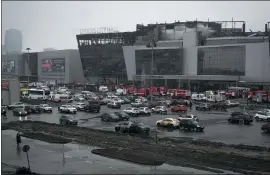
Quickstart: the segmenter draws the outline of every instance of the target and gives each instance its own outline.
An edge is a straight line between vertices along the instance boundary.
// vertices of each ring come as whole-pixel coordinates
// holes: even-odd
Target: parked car
[[[166,102],[168,101],[157,101],[157,105],[160,106],[164,106],[168,107],[170,105]]]
[[[114,112],[114,114],[118,116],[118,118],[119,116],[121,120],[129,120],[129,119],[131,116],[123,112]]]
[[[121,107],[121,103],[120,103],[116,101],[109,101],[111,102],[107,103],[107,107],[110,108],[115,108],[120,109]]]
[[[140,122],[134,122],[130,125],[129,129],[129,133],[141,134],[144,133],[149,134],[150,128],[150,127]]]
[[[114,101],[118,103],[123,104],[126,102],[120,98],[113,98],[113,102]]]
[[[101,121],[108,122],[114,122],[123,121],[124,119],[119,117],[119,116],[113,113],[109,114],[110,113],[104,113],[99,116],[101,119]]]
[[[228,120],[229,123],[236,124],[245,124],[247,125],[252,123],[253,121],[253,117],[247,114],[242,114],[244,115],[232,115]]]
[[[158,120],[156,123],[157,126],[166,127],[175,128],[179,127],[179,121],[177,119],[169,118],[165,118],[167,119]]]
[[[62,115],[59,120],[59,123],[62,125],[77,125],[78,124],[78,120],[76,120],[74,116],[66,115]]]
[[[36,114],[40,114],[42,110],[39,105],[29,105],[31,106],[26,105],[24,108],[27,113],[30,114],[35,113]]]
[[[130,104],[131,102],[132,101],[125,97],[122,97],[122,99],[124,102],[124,104]]]
[[[25,106],[25,104],[21,102],[15,102],[14,104],[10,105],[9,105],[6,107],[10,110],[12,110],[18,107]]]
[[[52,113],[52,107],[51,107],[47,104],[41,104],[39,105],[42,111],[45,112]]]
[[[228,100],[225,102],[226,106],[231,107],[235,107],[239,106],[239,102],[237,102],[230,100]]]
[[[76,108],[70,105],[63,105],[59,107],[58,106],[58,111],[62,113],[71,113],[76,114],[77,110]]]
[[[167,114],[168,110],[169,109],[165,106],[157,106],[154,108],[152,108],[152,112],[154,113]]]
[[[120,123],[115,126],[115,131],[118,132],[124,133],[128,133],[129,131],[130,126],[134,123],[129,121],[127,122]]]
[[[140,107],[144,104],[141,102],[134,102],[130,104],[132,105],[130,106],[135,107]]]
[[[139,116],[139,112],[138,108],[130,107],[125,109],[124,108],[123,112],[130,115],[130,116],[137,117]]]
[[[258,121],[265,121],[270,120],[270,112],[257,112],[255,115],[255,120]]]
[[[84,101],[85,100],[83,96],[82,95],[80,96],[75,96],[74,99],[76,101]]]
[[[261,130],[265,132],[270,133],[270,122],[267,123],[261,126]]]
[[[171,112],[187,112],[188,109],[187,106],[183,105],[176,105],[171,107]]]
[[[99,113],[100,111],[100,106],[99,101],[95,100],[91,100],[87,102],[89,102],[89,104],[85,106],[84,111],[88,112],[92,112]]]
[[[192,114],[188,114],[188,115],[179,116],[178,119],[179,121],[184,120],[192,120],[199,121],[198,117],[197,116]]]
[[[13,115],[16,116],[26,116],[27,114],[27,112],[24,108],[24,107],[20,108],[15,108],[13,111]]]
[[[200,124],[198,124],[200,123],[194,120],[187,119],[183,119],[180,121],[179,128],[182,130],[191,130],[201,132],[203,132],[204,128],[204,126]]]
[[[78,111],[84,111],[86,106],[88,106],[84,103],[77,103],[76,102],[75,107]]]
[[[211,110],[209,104],[200,104],[196,106],[195,109],[199,111],[210,111]]]
[[[140,107],[139,110],[140,115],[151,115],[151,111],[150,108],[146,107]]]

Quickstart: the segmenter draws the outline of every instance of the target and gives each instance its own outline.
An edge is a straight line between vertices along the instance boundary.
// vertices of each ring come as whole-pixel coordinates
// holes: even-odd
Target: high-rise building
[[[6,54],[5,45],[1,45],[1,54],[4,55]]]
[[[5,37],[5,49],[7,54],[12,53],[21,53],[22,51],[22,32],[20,30],[14,29],[8,29],[10,30],[6,30]]]

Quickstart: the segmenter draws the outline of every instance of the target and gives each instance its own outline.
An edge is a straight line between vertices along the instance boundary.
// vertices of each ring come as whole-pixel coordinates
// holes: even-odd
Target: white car
[[[125,103],[125,101],[119,98],[113,98],[113,101],[117,101],[115,102],[123,104]]]
[[[231,101],[232,100],[227,100],[226,103],[227,106],[231,107],[235,107],[239,106],[239,102]]]
[[[124,108],[123,112],[132,116],[139,116],[140,113],[139,112],[138,108],[130,107],[125,109]]]
[[[39,105],[40,107],[43,111],[43,112],[47,112],[52,113],[52,107],[51,107],[47,104],[41,104]]]
[[[85,103],[76,103],[78,104],[74,104],[76,105],[74,106],[77,110],[82,111],[83,111],[86,105]]]
[[[60,112],[67,113],[71,113],[76,114],[77,110],[74,106],[68,105],[63,105],[60,107],[58,107],[58,111]]]
[[[179,127],[179,122],[180,124],[179,120],[172,118],[165,118],[167,119],[158,120],[156,123],[157,126],[161,126],[166,127],[176,128]]]
[[[12,110],[13,109],[17,108],[18,107],[25,106],[25,104],[21,102],[16,102],[12,105],[8,105],[7,108]]]
[[[148,100],[146,98],[142,97],[135,99],[135,102],[147,102]]]
[[[258,121],[266,121],[270,120],[270,112],[261,111],[263,112],[260,111],[256,113],[255,116],[255,120]]]
[[[130,104],[132,105],[130,106],[134,107],[138,107],[143,104],[140,102],[134,102]]]
[[[74,100],[77,101],[84,101],[85,99],[83,95],[75,95]]]
[[[157,106],[154,108],[152,108],[152,112],[157,113],[163,114],[167,114],[168,110],[169,109],[165,106]]]
[[[150,108],[146,107],[140,107],[139,109],[140,115],[151,115],[151,111]]]
[[[187,114],[189,115],[179,116],[178,119],[179,121],[184,120],[182,119],[189,120],[187,119],[194,120],[198,121],[199,120],[197,116],[192,114]]]

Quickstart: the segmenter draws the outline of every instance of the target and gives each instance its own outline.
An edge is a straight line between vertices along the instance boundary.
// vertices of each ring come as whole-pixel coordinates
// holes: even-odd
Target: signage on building
[[[1,88],[4,89],[8,89],[9,88],[8,83],[8,81],[1,81]]]
[[[115,33],[119,32],[118,29],[111,27],[103,27],[99,28],[92,28],[80,29],[80,34],[95,34],[110,33]]]

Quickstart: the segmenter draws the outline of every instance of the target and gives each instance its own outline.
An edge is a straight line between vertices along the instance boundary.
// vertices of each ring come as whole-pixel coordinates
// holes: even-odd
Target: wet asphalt
[[[172,130],[164,129],[160,128],[156,129],[156,121],[162,119],[170,117],[171,118],[178,118],[178,113],[169,113],[168,115],[152,114],[151,116],[147,116],[133,117],[129,119],[132,121],[140,121],[149,126],[150,126],[152,132],[150,133],[154,134],[157,129],[158,131],[158,137],[190,137],[196,139],[203,139],[217,142],[221,142],[229,144],[244,144],[270,147],[270,135],[266,133],[261,132],[261,126],[265,122],[258,122],[254,121],[252,125],[242,125],[228,124],[227,120],[230,116],[230,112],[204,112],[193,110],[187,112],[197,115],[199,119],[201,124],[205,126],[204,132],[192,132],[182,131],[178,129]],[[99,118],[92,118],[100,115],[95,113],[88,113],[79,111],[74,115],[79,122],[78,126],[114,131],[114,127],[118,122],[101,122]],[[19,120],[25,120],[42,121],[52,123],[59,123],[59,119],[62,114],[58,112],[57,107],[53,107],[53,113],[32,114],[25,117],[17,117],[13,116],[12,111],[7,111],[7,120],[2,122],[14,121]],[[107,112],[110,113],[123,110],[131,105],[122,105],[121,109],[108,109],[107,106],[101,106],[101,113]]]
[[[17,148],[16,141],[16,132],[11,130],[2,131],[2,162],[9,165],[14,166],[28,167],[26,153],[22,152],[21,147],[26,144],[30,146],[30,149],[28,153],[30,162],[30,167],[33,172],[44,174],[136,174],[205,174],[214,174],[213,172],[205,171],[187,167],[173,166],[166,164],[159,166],[149,166],[134,164],[129,162],[107,158],[92,154],[90,150],[98,148],[96,147],[86,146],[73,143],[62,145],[64,144],[50,144],[45,142],[24,138],[22,138],[22,145]],[[226,173],[232,174],[234,172],[222,171]]]

